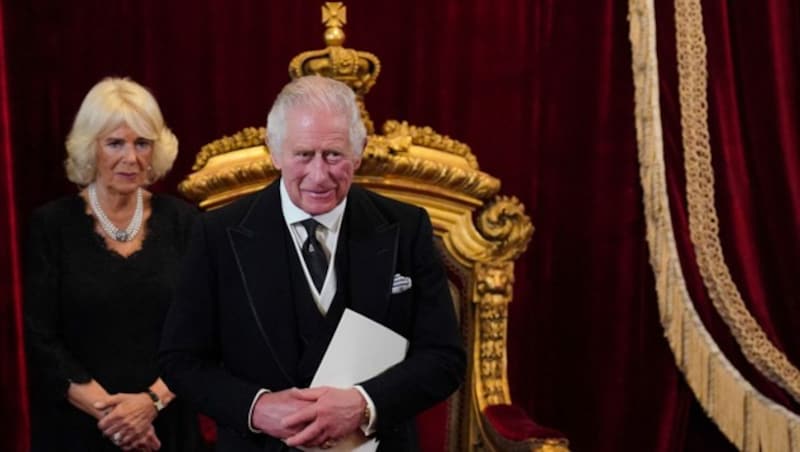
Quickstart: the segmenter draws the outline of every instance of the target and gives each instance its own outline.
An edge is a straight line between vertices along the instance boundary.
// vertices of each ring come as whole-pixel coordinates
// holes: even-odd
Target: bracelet
[[[155,408],[158,413],[166,407],[158,396],[153,390],[148,388],[147,393],[153,402]]]

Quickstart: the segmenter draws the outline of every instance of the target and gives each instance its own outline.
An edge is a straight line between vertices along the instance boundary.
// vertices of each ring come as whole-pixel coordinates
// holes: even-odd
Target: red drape
[[[709,66],[718,69],[710,74],[709,106],[712,111],[712,145],[715,152],[715,172],[718,176],[721,236],[731,271],[750,310],[773,342],[786,353],[795,366],[800,366],[800,280],[796,275],[800,265],[800,154],[800,96],[798,78],[800,71],[800,47],[796,30],[800,24],[800,5],[790,0],[777,0],[760,5],[737,2],[708,5],[706,16],[709,32]]]
[[[628,40],[627,1],[538,3],[542,13],[528,28],[536,37],[531,58],[534,93],[527,99],[537,111],[535,121],[522,126],[530,138],[521,140],[525,144],[498,169],[505,181],[507,171],[519,162],[530,162],[516,167],[517,179],[529,182],[518,190],[525,195],[537,229],[528,255],[523,259],[515,288],[516,300],[511,313],[511,342],[512,394],[542,423],[565,429],[575,450],[617,451],[665,451],[682,449],[690,396],[680,377],[660,326],[652,274],[648,261],[634,126],[630,44]]]
[[[642,451],[723,450],[730,446],[700,410],[676,367],[660,325],[645,235],[633,115],[633,94],[626,0],[451,0],[392,3],[351,0],[348,5],[347,46],[374,52],[383,62],[382,74],[366,103],[377,125],[392,117],[428,126],[470,144],[483,169],[503,181],[502,193],[516,195],[527,207],[537,229],[529,250],[519,261],[510,321],[510,372],[512,397],[536,421],[563,431],[578,451]],[[90,86],[105,75],[128,75],[153,89],[182,145],[176,166],[159,188],[170,192],[187,173],[201,145],[247,126],[262,125],[274,95],[287,78],[287,62],[300,51],[322,47],[319,1],[197,1],[3,0],[9,101],[12,129],[18,220],[0,226],[25,231],[27,217],[36,205],[73,190],[63,175],[63,142],[82,97]],[[709,50],[712,142],[720,183],[718,197],[724,245],[735,277],[758,319],[797,364],[798,284],[789,276],[798,266],[797,106],[798,12],[790,0],[768,3],[704,2]],[[683,218],[682,178],[671,1],[658,1],[658,35],[666,145],[678,238],[686,268],[692,269],[692,252]],[[704,320],[737,365],[747,368],[720,322],[714,317],[695,269],[686,274]],[[3,349],[0,364],[16,376],[18,348]],[[20,416],[4,416],[7,431],[25,431]],[[20,383],[4,390],[4,399],[24,393]],[[19,287],[13,278],[0,295],[4,301]],[[0,450],[17,442],[3,434]],[[3,187],[11,188],[11,174],[4,171]],[[771,384],[750,378],[767,392]]]
[[[0,392],[0,417],[5,421],[0,424],[0,449],[12,452],[23,452],[28,450],[28,410],[22,334],[21,309],[21,273],[18,248],[18,225],[14,192],[15,188],[13,167],[14,155],[12,151],[9,93],[7,74],[4,7],[0,3],[0,162],[0,227],[0,317],[0,379],[3,383],[3,388]]]

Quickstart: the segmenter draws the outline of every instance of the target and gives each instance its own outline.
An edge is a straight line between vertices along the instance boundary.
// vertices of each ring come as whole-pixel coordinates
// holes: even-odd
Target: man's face
[[[348,122],[344,115],[302,106],[292,108],[287,112],[285,136],[280,150],[272,155],[274,165],[282,171],[282,176],[290,198],[295,205],[311,215],[319,215],[330,211],[335,207],[347,196],[355,171],[360,164],[360,157],[355,154],[349,139]]]

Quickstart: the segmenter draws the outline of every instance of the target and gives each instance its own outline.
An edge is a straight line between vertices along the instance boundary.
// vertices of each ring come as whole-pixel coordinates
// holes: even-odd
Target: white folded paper
[[[328,386],[346,388],[375,376],[404,359],[408,348],[408,340],[382,325],[350,309],[346,309],[343,314],[312,381],[311,387]],[[353,434],[339,440],[335,446],[328,449],[302,448],[306,451],[322,451],[326,452],[339,451],[375,452],[379,441],[373,438],[367,438],[359,431]]]

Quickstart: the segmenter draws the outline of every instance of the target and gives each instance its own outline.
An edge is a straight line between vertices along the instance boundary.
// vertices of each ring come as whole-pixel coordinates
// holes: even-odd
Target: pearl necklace
[[[143,216],[143,197],[141,188],[137,188],[135,211],[130,223],[125,230],[121,230],[113,224],[102,209],[97,197],[95,184],[93,183],[88,186],[88,193],[90,204],[101,227],[109,237],[116,241],[123,242],[132,241],[141,228]]]

